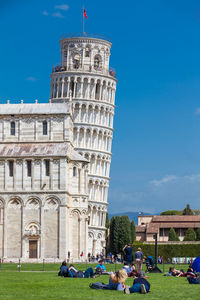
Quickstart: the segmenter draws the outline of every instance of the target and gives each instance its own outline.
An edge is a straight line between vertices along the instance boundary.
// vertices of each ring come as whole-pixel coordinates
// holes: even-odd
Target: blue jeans
[[[131,293],[139,292],[140,294],[141,291],[141,283],[135,283],[135,285],[134,283],[130,289],[129,288],[130,292]],[[149,288],[146,284],[145,286],[147,293],[149,292]]]
[[[90,266],[85,272],[84,274],[84,278],[94,277],[93,276],[95,275],[93,270]]]

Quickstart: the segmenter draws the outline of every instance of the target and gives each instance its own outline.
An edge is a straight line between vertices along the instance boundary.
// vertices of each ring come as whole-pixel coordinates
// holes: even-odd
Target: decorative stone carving
[[[23,164],[23,160],[17,159],[16,162],[17,165],[20,166]]]
[[[45,203],[45,204],[44,208],[47,209],[57,210],[59,205],[58,204],[57,200],[55,198],[52,198],[48,199]]]
[[[38,209],[40,206],[39,200],[34,198],[29,200],[28,201],[26,205],[27,208],[30,209]]]

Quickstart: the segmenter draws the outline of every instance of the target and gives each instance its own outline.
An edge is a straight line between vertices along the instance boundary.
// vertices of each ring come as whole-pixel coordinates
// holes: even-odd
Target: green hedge
[[[160,244],[162,245],[158,245],[158,256],[162,256],[165,262],[168,258],[177,257],[195,257],[200,256],[200,244]],[[145,244],[137,242],[133,244],[133,252],[135,252],[136,251],[139,246],[146,257],[150,255],[155,256],[155,248],[154,244]]]

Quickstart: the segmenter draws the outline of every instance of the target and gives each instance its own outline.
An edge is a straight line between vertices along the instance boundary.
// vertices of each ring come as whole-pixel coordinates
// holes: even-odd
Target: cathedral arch
[[[25,208],[32,209],[36,209],[40,208],[41,204],[41,200],[39,198],[35,197],[31,197],[31,198],[27,200],[25,206],[27,207]]]
[[[44,207],[45,210],[58,210],[58,209],[60,202],[60,201],[57,197],[53,196],[54,197],[48,197],[45,202]]]
[[[23,202],[21,198],[19,197],[12,197],[8,202],[8,208],[11,208],[20,209],[23,204]]]

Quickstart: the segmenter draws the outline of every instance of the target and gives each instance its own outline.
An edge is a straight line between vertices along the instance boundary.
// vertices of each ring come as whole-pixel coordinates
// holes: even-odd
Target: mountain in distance
[[[109,217],[110,220],[113,216],[118,216],[127,215],[131,221],[134,220],[135,224],[138,225],[138,216],[141,215],[152,215],[151,213],[137,212],[124,212],[120,213],[108,213]],[[159,214],[155,214],[153,215],[157,215]]]

